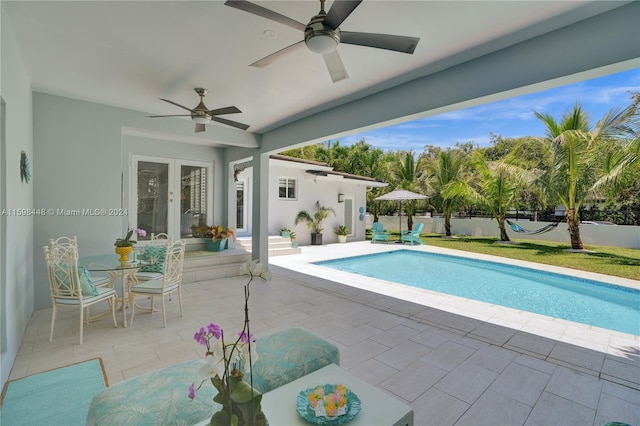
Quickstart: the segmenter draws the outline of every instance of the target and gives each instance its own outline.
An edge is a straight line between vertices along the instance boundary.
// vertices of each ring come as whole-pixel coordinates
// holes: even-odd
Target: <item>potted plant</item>
[[[139,228],[134,229],[129,229],[127,233],[124,238],[117,238],[114,244],[115,248],[115,252],[120,256],[119,261],[124,262],[128,260],[128,256],[133,250],[133,245],[138,242],[135,240],[131,240],[134,233],[138,236],[146,237],[146,230]]]
[[[233,229],[229,227],[225,228],[220,225],[209,227],[199,231],[202,233],[197,235],[202,235],[209,251],[220,251],[228,247],[228,239],[230,238],[235,239],[235,233]]]
[[[298,246],[298,242],[296,239],[296,235],[294,231],[292,231],[290,232],[291,246],[293,248],[297,248]]]
[[[339,225],[341,226],[336,227],[334,231],[335,233],[338,237],[338,241],[341,243],[346,243],[349,232],[348,228],[344,225]]]
[[[311,231],[311,245],[322,245],[322,230],[323,232],[322,222],[329,217],[330,214],[336,215],[334,209],[330,207],[321,206],[318,200],[315,204],[316,212],[312,215],[305,210],[299,211],[293,223],[296,225],[301,222],[305,222],[307,226]]]
[[[285,227],[280,230],[280,235],[285,238],[290,238],[291,233],[291,229]]]

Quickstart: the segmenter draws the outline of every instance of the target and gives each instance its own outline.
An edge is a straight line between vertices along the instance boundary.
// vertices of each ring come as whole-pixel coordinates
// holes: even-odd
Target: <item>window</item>
[[[296,179],[292,178],[284,178],[280,177],[279,180],[279,199],[296,199]]]

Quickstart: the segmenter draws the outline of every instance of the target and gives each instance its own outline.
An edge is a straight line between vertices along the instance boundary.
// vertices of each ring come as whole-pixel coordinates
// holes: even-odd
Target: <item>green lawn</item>
[[[586,245],[585,249],[594,251],[594,253],[571,253],[563,250],[570,248],[570,244],[548,241],[512,240],[520,244],[495,244],[500,238],[488,237],[474,237],[458,236],[454,238],[443,238],[441,234],[423,234],[421,238],[425,244],[434,246],[486,254],[527,261],[570,268],[599,273],[631,279],[640,280],[640,250],[607,246]],[[391,235],[391,240],[397,239],[398,235]]]

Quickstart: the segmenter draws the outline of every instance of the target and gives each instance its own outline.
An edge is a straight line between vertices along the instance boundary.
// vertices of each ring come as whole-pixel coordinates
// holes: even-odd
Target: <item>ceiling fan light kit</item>
[[[208,124],[211,120],[211,119],[205,116],[196,116],[192,114],[192,119],[195,123],[202,124]]]
[[[304,33],[306,46],[314,53],[324,54],[332,52],[336,49],[340,41],[340,30],[331,28],[323,24],[326,16],[323,2],[322,8],[319,14],[313,17],[311,21],[306,28]]]
[[[360,4],[363,0],[335,0],[328,14],[324,9],[325,0],[320,0],[320,10],[318,14],[312,17],[309,23],[305,25],[295,20],[245,0],[226,0],[225,5],[250,13],[254,14],[304,32],[304,42],[309,50],[318,54],[322,54],[325,64],[334,83],[349,77],[336,49],[340,43],[356,45],[413,54],[420,38],[372,33],[348,32],[342,33],[339,27],[342,23]],[[261,68],[265,67],[278,59],[297,50],[302,42],[297,42],[249,65]]]

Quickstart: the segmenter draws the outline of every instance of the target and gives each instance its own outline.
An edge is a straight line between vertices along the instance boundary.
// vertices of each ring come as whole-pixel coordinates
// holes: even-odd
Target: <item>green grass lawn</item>
[[[514,239],[518,244],[495,244],[500,238],[488,237],[477,237],[457,236],[453,238],[443,238],[441,234],[423,234],[421,238],[425,244],[440,247],[492,255],[521,260],[570,268],[626,278],[640,280],[640,250],[607,246],[586,245],[585,249],[594,251],[594,253],[574,253],[563,251],[570,248],[570,244],[557,242],[524,240]],[[398,235],[391,235],[390,240],[398,239]]]

